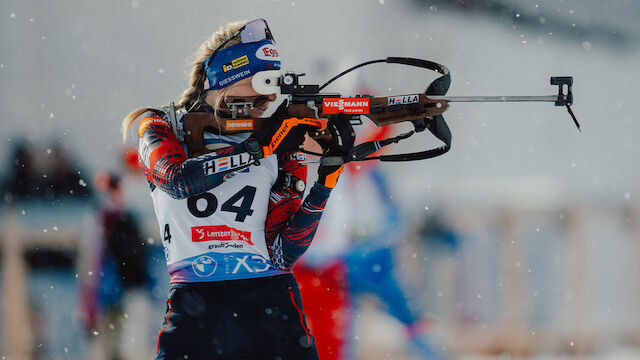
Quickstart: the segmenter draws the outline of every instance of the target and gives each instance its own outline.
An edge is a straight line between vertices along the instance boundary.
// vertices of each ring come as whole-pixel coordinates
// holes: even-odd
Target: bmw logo
[[[204,255],[206,256],[201,256],[192,262],[192,267],[196,275],[200,277],[206,277],[212,275],[216,271],[217,263],[212,257]]]

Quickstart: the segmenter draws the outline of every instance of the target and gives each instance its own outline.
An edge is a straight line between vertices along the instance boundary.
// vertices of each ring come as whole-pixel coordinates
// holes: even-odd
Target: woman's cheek
[[[250,118],[260,118],[264,112],[264,110],[256,109],[258,108],[254,108],[249,111]]]

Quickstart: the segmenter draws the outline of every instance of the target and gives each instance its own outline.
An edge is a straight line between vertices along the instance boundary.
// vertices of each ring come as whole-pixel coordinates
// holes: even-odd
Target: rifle
[[[356,145],[349,156],[351,161],[379,160],[384,161],[410,161],[427,159],[442,155],[451,149],[451,132],[442,115],[449,107],[449,102],[554,102],[555,106],[565,106],[579,131],[580,126],[571,108],[573,101],[572,87],[574,79],[570,76],[555,76],[550,79],[550,84],[559,87],[556,95],[540,96],[446,96],[451,81],[449,69],[440,64],[422,59],[399,57],[390,57],[358,64],[340,73],[322,85],[307,85],[298,83],[304,73],[287,72],[283,74],[280,70],[263,71],[254,75],[252,82],[254,90],[260,94],[283,94],[288,102],[287,117],[322,119],[340,112],[351,116],[350,121],[352,125],[361,125],[363,116],[369,119],[378,127],[407,122],[413,123],[413,130],[384,140],[370,141]],[[320,93],[324,88],[340,77],[363,66],[382,62],[390,64],[399,64],[423,68],[437,72],[442,75],[430,83],[424,93],[420,93],[386,96],[374,96],[366,94],[359,94],[352,97],[343,97],[338,93]],[[217,113],[225,119],[225,132],[260,128],[260,122],[248,117],[249,109],[259,97],[229,97],[224,98],[223,109]],[[190,113],[185,116],[184,123],[185,139],[189,156],[196,156],[208,152],[203,142],[203,132],[210,127],[218,128],[213,114],[203,113]],[[401,141],[425,130],[429,131],[445,145],[417,152],[375,156],[370,156],[385,146]],[[315,131],[309,134],[312,138],[329,137],[329,134],[322,131]],[[308,154],[321,155],[314,153],[302,150]]]

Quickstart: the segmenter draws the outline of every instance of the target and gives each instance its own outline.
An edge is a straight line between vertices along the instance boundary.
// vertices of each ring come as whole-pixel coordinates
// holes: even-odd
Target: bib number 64
[[[220,209],[222,211],[236,213],[235,221],[244,222],[247,216],[251,216],[254,210],[251,209],[257,189],[255,187],[247,185],[223,203]],[[191,214],[196,217],[202,218],[211,216],[217,210],[218,204],[218,198],[213,194],[206,192],[205,193],[187,198],[187,203],[188,209]],[[201,200],[205,200],[206,205],[203,209]],[[198,204],[200,201],[200,207]]]

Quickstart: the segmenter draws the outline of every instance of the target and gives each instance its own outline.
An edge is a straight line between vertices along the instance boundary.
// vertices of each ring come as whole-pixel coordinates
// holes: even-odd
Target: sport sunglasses
[[[209,58],[209,59],[206,65],[208,67],[217,53],[228,43],[233,39],[240,35],[243,44],[259,42],[263,40],[267,39],[275,43],[274,39],[266,21],[261,18],[249,22],[244,25],[229,38],[217,47]]]

